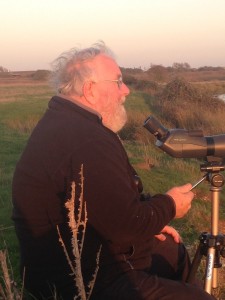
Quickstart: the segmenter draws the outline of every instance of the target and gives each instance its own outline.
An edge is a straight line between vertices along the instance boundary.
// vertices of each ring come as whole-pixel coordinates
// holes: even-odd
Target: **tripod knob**
[[[222,175],[218,173],[211,173],[211,177],[210,180],[211,184],[215,187],[222,187],[224,184],[224,179]]]

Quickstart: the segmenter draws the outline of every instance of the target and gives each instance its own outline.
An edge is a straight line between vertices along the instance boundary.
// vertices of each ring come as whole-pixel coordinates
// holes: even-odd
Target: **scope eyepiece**
[[[145,120],[144,125],[144,127],[159,139],[161,140],[162,139],[167,136],[168,131],[161,123],[152,116],[150,116]]]

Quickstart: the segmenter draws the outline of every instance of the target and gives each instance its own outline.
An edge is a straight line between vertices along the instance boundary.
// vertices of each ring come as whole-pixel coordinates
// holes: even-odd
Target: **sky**
[[[0,0],[0,65],[11,71],[19,71],[45,69],[51,69],[51,62],[63,52],[75,47],[88,47],[100,40],[104,41],[108,47],[112,49],[116,56],[118,64],[122,67],[149,69],[151,65],[171,66],[175,62],[182,63],[187,62],[191,67],[196,68],[203,66],[220,66],[225,67],[225,0]]]

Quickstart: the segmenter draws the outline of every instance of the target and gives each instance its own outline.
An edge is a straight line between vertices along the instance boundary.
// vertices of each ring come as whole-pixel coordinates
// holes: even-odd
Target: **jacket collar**
[[[79,113],[85,116],[94,120],[94,119],[98,122],[102,123],[102,119],[101,115],[97,112],[82,104],[77,101],[72,101],[69,99],[63,96],[63,97],[60,95],[55,95],[57,96],[53,96],[49,103],[49,108],[51,109],[65,111],[72,113],[73,112]]]
[[[80,107],[92,113],[97,115],[100,119],[102,119],[101,115],[95,110],[83,104],[77,100],[65,95],[59,94],[57,96],[63,99],[69,100],[70,101]]]

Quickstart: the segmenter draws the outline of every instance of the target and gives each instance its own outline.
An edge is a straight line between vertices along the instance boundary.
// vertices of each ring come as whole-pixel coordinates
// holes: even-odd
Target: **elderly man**
[[[58,94],[51,99],[46,112],[34,130],[16,168],[13,181],[13,216],[21,250],[21,271],[24,277],[25,287],[35,299],[62,299],[67,300],[80,299],[83,291],[91,299],[125,299],[190,299],[212,299],[210,295],[196,287],[184,283],[189,267],[188,256],[177,232],[167,225],[172,219],[184,216],[190,208],[193,197],[190,184],[173,188],[164,194],[146,197],[141,192],[135,180],[136,173],[130,164],[126,153],[116,133],[124,126],[127,118],[124,103],[129,93],[129,88],[122,82],[122,75],[112,53],[102,42],[86,49],[75,49],[63,54],[55,61],[54,76]],[[74,257],[71,240],[72,234],[68,224],[68,212],[64,203],[71,198],[71,185],[73,181],[76,185],[74,213],[76,217],[80,213],[79,206],[81,194],[86,208],[82,210],[81,218],[86,225],[84,234],[82,226],[77,236],[80,244],[81,237],[84,236],[81,259]],[[82,276],[78,276],[77,270],[81,263]],[[81,281],[84,285],[82,292],[78,287]],[[94,280],[93,291],[88,284]],[[81,167],[84,181],[81,185]]]

